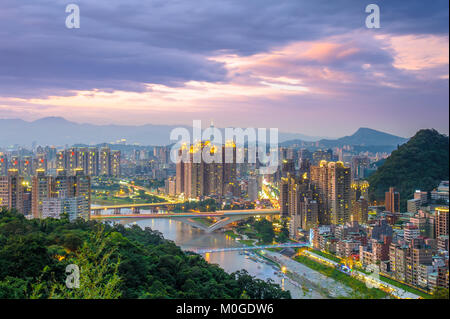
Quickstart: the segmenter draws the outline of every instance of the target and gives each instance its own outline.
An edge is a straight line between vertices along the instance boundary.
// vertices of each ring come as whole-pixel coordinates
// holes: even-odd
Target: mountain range
[[[114,142],[121,139],[126,139],[129,144],[136,143],[142,145],[170,145],[170,131],[179,126],[171,125],[158,125],[150,124],[137,126],[125,125],[106,125],[84,124],[72,122],[60,117],[48,117],[30,122],[19,119],[0,119],[0,146],[18,145],[29,146],[34,141],[42,145],[56,145],[60,146],[78,144],[96,144]],[[371,129],[361,128],[351,136],[347,136],[337,139],[327,139],[296,133],[279,132],[279,141],[282,146],[286,146],[295,144],[315,146],[330,147],[348,145],[371,146],[385,146],[394,147],[407,141],[407,139]],[[180,126],[186,128],[191,129],[187,126]]]

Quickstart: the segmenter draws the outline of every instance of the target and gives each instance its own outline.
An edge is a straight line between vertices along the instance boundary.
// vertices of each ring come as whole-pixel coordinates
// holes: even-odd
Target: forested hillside
[[[165,240],[160,233],[149,229],[143,230],[137,226],[126,228],[121,225],[111,226],[92,221],[87,222],[80,219],[71,223],[66,219],[27,220],[21,215],[2,209],[0,213],[0,298],[290,298],[290,293],[281,290],[278,285],[253,278],[244,271],[228,274],[218,266],[209,264],[199,255],[184,252],[171,241]],[[80,287],[76,289],[66,288],[66,266],[70,264],[76,264],[80,269]]]
[[[385,161],[368,179],[370,186],[370,193],[371,199],[384,200],[384,194],[390,186],[395,186],[400,193],[402,209],[406,208],[406,200],[412,198],[415,190],[418,189],[425,191],[430,191],[437,187],[440,181],[449,179],[449,140],[448,136],[440,134],[435,130],[429,129],[425,129],[419,131],[406,143],[398,147]]]

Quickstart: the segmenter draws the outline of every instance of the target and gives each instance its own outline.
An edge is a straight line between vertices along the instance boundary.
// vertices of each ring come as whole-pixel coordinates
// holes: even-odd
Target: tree
[[[108,247],[110,240],[105,234],[104,229],[101,228],[90,236],[90,240],[85,242],[75,257],[70,260],[70,263],[77,265],[80,271],[79,278],[79,288],[69,288],[64,284],[54,281],[47,287],[41,284],[34,285],[32,297],[38,298],[42,296],[42,290],[48,290],[48,298],[53,299],[115,299],[119,298],[121,294],[120,287],[121,280],[118,274],[118,268],[121,260],[113,261],[112,257],[114,250]]]
[[[432,298],[435,299],[449,299],[449,289],[443,288],[437,288],[434,292]]]

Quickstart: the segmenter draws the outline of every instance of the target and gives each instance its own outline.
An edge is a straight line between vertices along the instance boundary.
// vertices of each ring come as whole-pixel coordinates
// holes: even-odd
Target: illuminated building
[[[322,224],[342,224],[350,221],[351,203],[351,183],[350,168],[344,166],[343,162],[331,162],[321,161],[319,166],[311,166],[311,182],[316,186],[319,193],[319,211],[320,209],[319,219]]]
[[[390,187],[388,192],[385,193],[385,210],[393,213],[399,213],[400,211],[400,193],[396,191],[394,187]]]
[[[7,175],[5,176],[0,176],[0,208],[3,207],[8,207],[9,205],[9,179]]]
[[[326,161],[328,162],[333,160],[333,154],[331,149],[325,150],[321,150],[319,149],[314,152],[312,156],[313,164],[315,165],[319,165],[321,161]]]
[[[181,194],[185,193],[184,187],[185,185],[185,177],[184,170],[185,170],[184,166],[185,164],[183,160],[180,160],[176,165],[176,192],[177,194]],[[185,145],[179,150],[178,151],[178,155],[181,156],[183,152],[183,151],[186,147],[186,145]]]
[[[85,213],[84,208],[86,205],[86,199],[81,196],[76,197],[50,198],[44,199],[43,203],[42,214],[42,218],[49,218],[47,217],[56,218],[60,218],[62,214],[67,214],[70,221],[72,221],[79,217],[84,217]]]
[[[42,205],[45,198],[51,197],[51,178],[44,173],[46,172],[42,169],[36,170],[36,175],[32,179],[32,214],[34,218],[42,218]]]
[[[56,155],[56,169],[65,169],[65,152],[63,151],[58,151]]]
[[[449,234],[449,208],[448,206],[446,207],[437,207],[435,210],[435,224],[436,238],[440,237],[441,236],[448,236]]]
[[[121,168],[120,163],[121,157],[121,153],[120,151],[112,150],[111,153],[110,166],[111,164],[110,171],[110,176],[117,177],[119,177],[121,174]]]
[[[8,165],[8,159],[6,155],[7,154],[0,153],[0,176],[5,176],[7,175]]]
[[[441,181],[441,182],[438,187],[437,190],[433,190],[431,193],[431,198],[434,200],[443,200],[448,202],[449,198],[449,181]]]
[[[19,171],[20,173],[20,158],[17,156],[13,156],[12,155],[11,160],[9,163],[9,169],[14,169]]]
[[[103,147],[100,149],[99,162],[99,175],[104,176],[110,176],[111,158],[110,149],[107,147]]]
[[[366,224],[368,221],[368,203],[366,199],[365,198],[361,196],[359,200],[352,202],[351,206],[352,210],[351,219],[352,221],[356,221],[361,224]]]
[[[78,162],[78,156],[79,150],[76,148],[71,148],[65,151],[65,166],[64,168],[71,174],[79,167]]]
[[[176,193],[176,177],[170,177],[165,180],[165,193],[170,196],[174,196]]]
[[[247,190],[248,195],[248,199],[251,201],[256,201],[258,198],[258,180],[256,176],[250,176],[248,182],[248,188],[247,186],[248,192]]]
[[[73,192],[69,194],[69,197],[80,197],[84,199],[80,204],[81,206],[78,207],[78,211],[80,216],[86,219],[88,219],[90,215],[91,191],[91,187],[90,176],[85,175],[82,170],[77,170],[74,177],[75,181],[75,185],[73,188]]]
[[[19,176],[19,171],[16,169],[9,169],[8,172],[9,195],[8,202],[8,209],[16,209],[18,212],[23,214],[23,192],[24,194],[23,185],[23,177]]]
[[[23,176],[31,176],[33,173],[33,165],[31,156],[24,156],[21,161],[22,161],[22,164],[19,166],[21,167],[20,174]]]
[[[179,153],[181,160],[176,167],[176,186],[178,195],[184,193],[186,198],[195,198],[203,196],[214,196],[221,197],[230,193],[234,195],[238,188],[236,184],[236,145],[232,142],[228,142],[224,145],[220,146],[211,145],[209,141],[199,142],[189,146],[184,145],[180,148]],[[210,156],[210,161],[205,161],[204,156],[205,154]],[[227,163],[227,157],[230,157],[229,163]]]
[[[37,154],[35,159],[34,160],[33,165],[34,171],[39,170],[37,169],[42,169],[47,170],[47,158],[45,154],[39,153],[41,154]]]
[[[23,177],[20,176],[17,169],[8,169],[8,176],[0,176],[0,207],[6,207],[9,209],[15,209],[20,213],[24,214],[23,198],[24,196],[24,188]]]
[[[85,170],[85,174],[89,176],[97,176],[98,174],[98,164],[99,160],[98,156],[99,152],[98,152],[97,148],[88,148],[86,152],[84,169]]]
[[[432,261],[432,250],[430,246],[425,245],[423,239],[413,239],[409,246],[409,253],[406,258],[407,265],[406,270],[406,281],[411,284],[417,286],[419,285],[419,277],[420,273],[421,265],[431,265]]]
[[[282,162],[281,169],[282,177],[287,177],[288,174],[295,175],[295,162],[291,159],[284,159]]]
[[[107,147],[103,147],[100,149],[93,147],[83,147],[79,148],[72,148],[65,150],[56,152],[56,170],[65,169],[69,175],[74,175],[76,170],[81,169],[83,170],[85,175],[94,176],[111,176],[118,177],[121,173],[121,164],[120,166],[121,155],[120,151],[112,151]]]

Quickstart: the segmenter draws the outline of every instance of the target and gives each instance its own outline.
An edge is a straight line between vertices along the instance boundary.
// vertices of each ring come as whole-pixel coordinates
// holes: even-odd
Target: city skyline
[[[277,127],[287,132],[334,138],[351,134],[360,127],[368,127],[408,138],[421,128],[433,128],[448,135],[448,2],[436,1],[432,5],[423,2],[379,1],[381,29],[366,29],[365,3],[358,1],[335,3],[290,1],[280,4],[268,1],[263,4],[245,1],[203,2],[196,7],[190,4],[172,1],[142,3],[130,0],[125,7],[119,1],[97,2],[76,1],[80,8],[81,25],[80,29],[67,29],[64,24],[66,3],[51,1],[29,4],[7,0],[3,2],[0,23],[2,42],[0,57],[3,66],[0,72],[0,118],[20,118],[28,121],[49,116],[61,116],[71,121],[83,123],[138,125],[147,124],[188,125],[195,119],[221,127]]]

